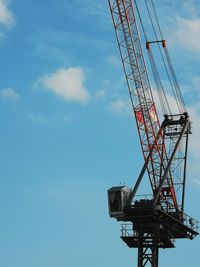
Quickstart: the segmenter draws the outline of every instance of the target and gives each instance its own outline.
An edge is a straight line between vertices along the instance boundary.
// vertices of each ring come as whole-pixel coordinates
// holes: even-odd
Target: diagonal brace
[[[172,163],[174,159],[175,155],[177,151],[183,136],[188,126],[189,122],[190,121],[186,120],[182,130],[180,134],[179,138],[174,149],[165,171],[162,179],[160,183],[159,187],[156,191],[156,195],[155,195],[153,204],[156,205],[157,202],[159,198],[161,190],[162,190],[163,185],[165,181],[169,171]]]
[[[148,166],[149,161],[152,155],[152,153],[158,140],[159,139],[163,129],[165,126],[162,125],[160,128],[158,133],[155,139],[154,144],[153,144],[147,157],[144,164],[139,176],[133,190],[130,194],[127,204],[130,205],[131,205],[132,202],[135,196],[139,186],[141,182],[146,170]]]

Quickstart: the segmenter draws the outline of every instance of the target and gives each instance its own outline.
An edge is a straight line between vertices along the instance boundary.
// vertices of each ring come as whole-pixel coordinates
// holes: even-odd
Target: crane
[[[140,10],[136,0],[108,0],[118,46],[129,93],[135,119],[144,160],[144,164],[133,188],[125,186],[117,186],[113,187],[108,190],[108,201],[110,217],[122,222],[122,230],[121,239],[126,243],[129,248],[138,248],[138,267],[149,266],[158,267],[159,248],[171,248],[175,247],[174,240],[185,238],[194,239],[198,234],[198,221],[186,214],[184,210],[188,146],[188,140],[191,133],[191,120],[186,107],[173,67],[167,46],[167,42],[163,37],[158,17],[153,0],[144,0],[146,8],[154,33],[154,39],[152,40],[147,36]],[[160,122],[155,101],[153,95],[144,55],[141,38],[138,25],[138,19],[143,33],[147,51],[152,69],[156,87],[163,112],[165,118]],[[178,112],[173,112],[169,102],[168,97],[158,70],[154,54],[153,46],[156,46],[163,62],[164,66],[174,97]],[[149,179],[145,183],[149,182],[151,194],[142,196],[138,198],[137,194],[139,189],[141,189],[146,174]]]

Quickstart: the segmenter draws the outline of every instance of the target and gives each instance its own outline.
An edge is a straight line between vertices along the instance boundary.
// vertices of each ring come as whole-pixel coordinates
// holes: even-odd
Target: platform
[[[160,206],[153,206],[150,201],[143,203],[139,203],[139,202],[135,205],[128,206],[124,208],[124,218],[119,220],[127,223],[122,224],[122,233],[121,238],[128,246],[132,248],[141,247],[153,247],[157,246],[159,248],[174,248],[174,240],[184,238],[192,239],[198,235],[198,221],[194,220],[189,216],[183,213],[172,211],[165,212]]]

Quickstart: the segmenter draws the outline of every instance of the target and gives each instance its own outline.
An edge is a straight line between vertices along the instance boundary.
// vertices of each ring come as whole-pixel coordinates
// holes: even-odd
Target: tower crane
[[[135,118],[144,160],[144,164],[133,188],[132,189],[126,186],[119,186],[113,187],[108,190],[108,201],[110,217],[122,222],[121,239],[126,243],[129,248],[138,248],[138,267],[149,266],[158,267],[158,257],[160,248],[171,248],[175,247],[174,240],[183,238],[194,239],[198,234],[198,221],[194,219],[185,213],[184,208],[188,145],[188,139],[191,132],[191,120],[186,108],[170,57],[167,46],[167,42],[163,37],[157,14],[153,0],[143,0],[154,34],[154,40],[150,39],[146,32],[141,14],[140,9],[136,0],[108,0],[109,5],[126,81]],[[161,105],[164,115],[164,120],[160,122],[150,83],[143,51],[142,41],[138,27],[138,21],[143,33],[156,87]],[[156,46],[163,62],[164,69],[168,78],[178,112],[174,112],[168,100],[168,96],[162,82],[156,62],[154,54],[154,46]],[[142,189],[142,182],[145,178],[146,173],[149,180],[144,182],[150,185],[151,194],[137,198],[138,189]]]

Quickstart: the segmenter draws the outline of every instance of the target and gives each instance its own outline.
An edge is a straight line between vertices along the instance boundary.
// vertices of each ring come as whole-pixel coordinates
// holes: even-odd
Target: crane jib
[[[141,145],[145,162],[148,157],[149,152],[153,146],[153,150],[147,164],[147,170],[151,186],[154,194],[156,194],[156,190],[160,187],[161,178],[165,172],[169,160],[167,156],[163,134],[161,133],[158,139],[156,139],[158,133],[161,127],[155,105],[152,92],[142,48],[139,31],[138,30],[135,11],[131,0],[127,1],[121,0],[108,0],[120,53],[131,101],[134,112]],[[172,205],[176,208],[178,207],[176,196],[172,179],[169,172],[166,176],[166,180],[162,189],[161,193],[167,196]]]

